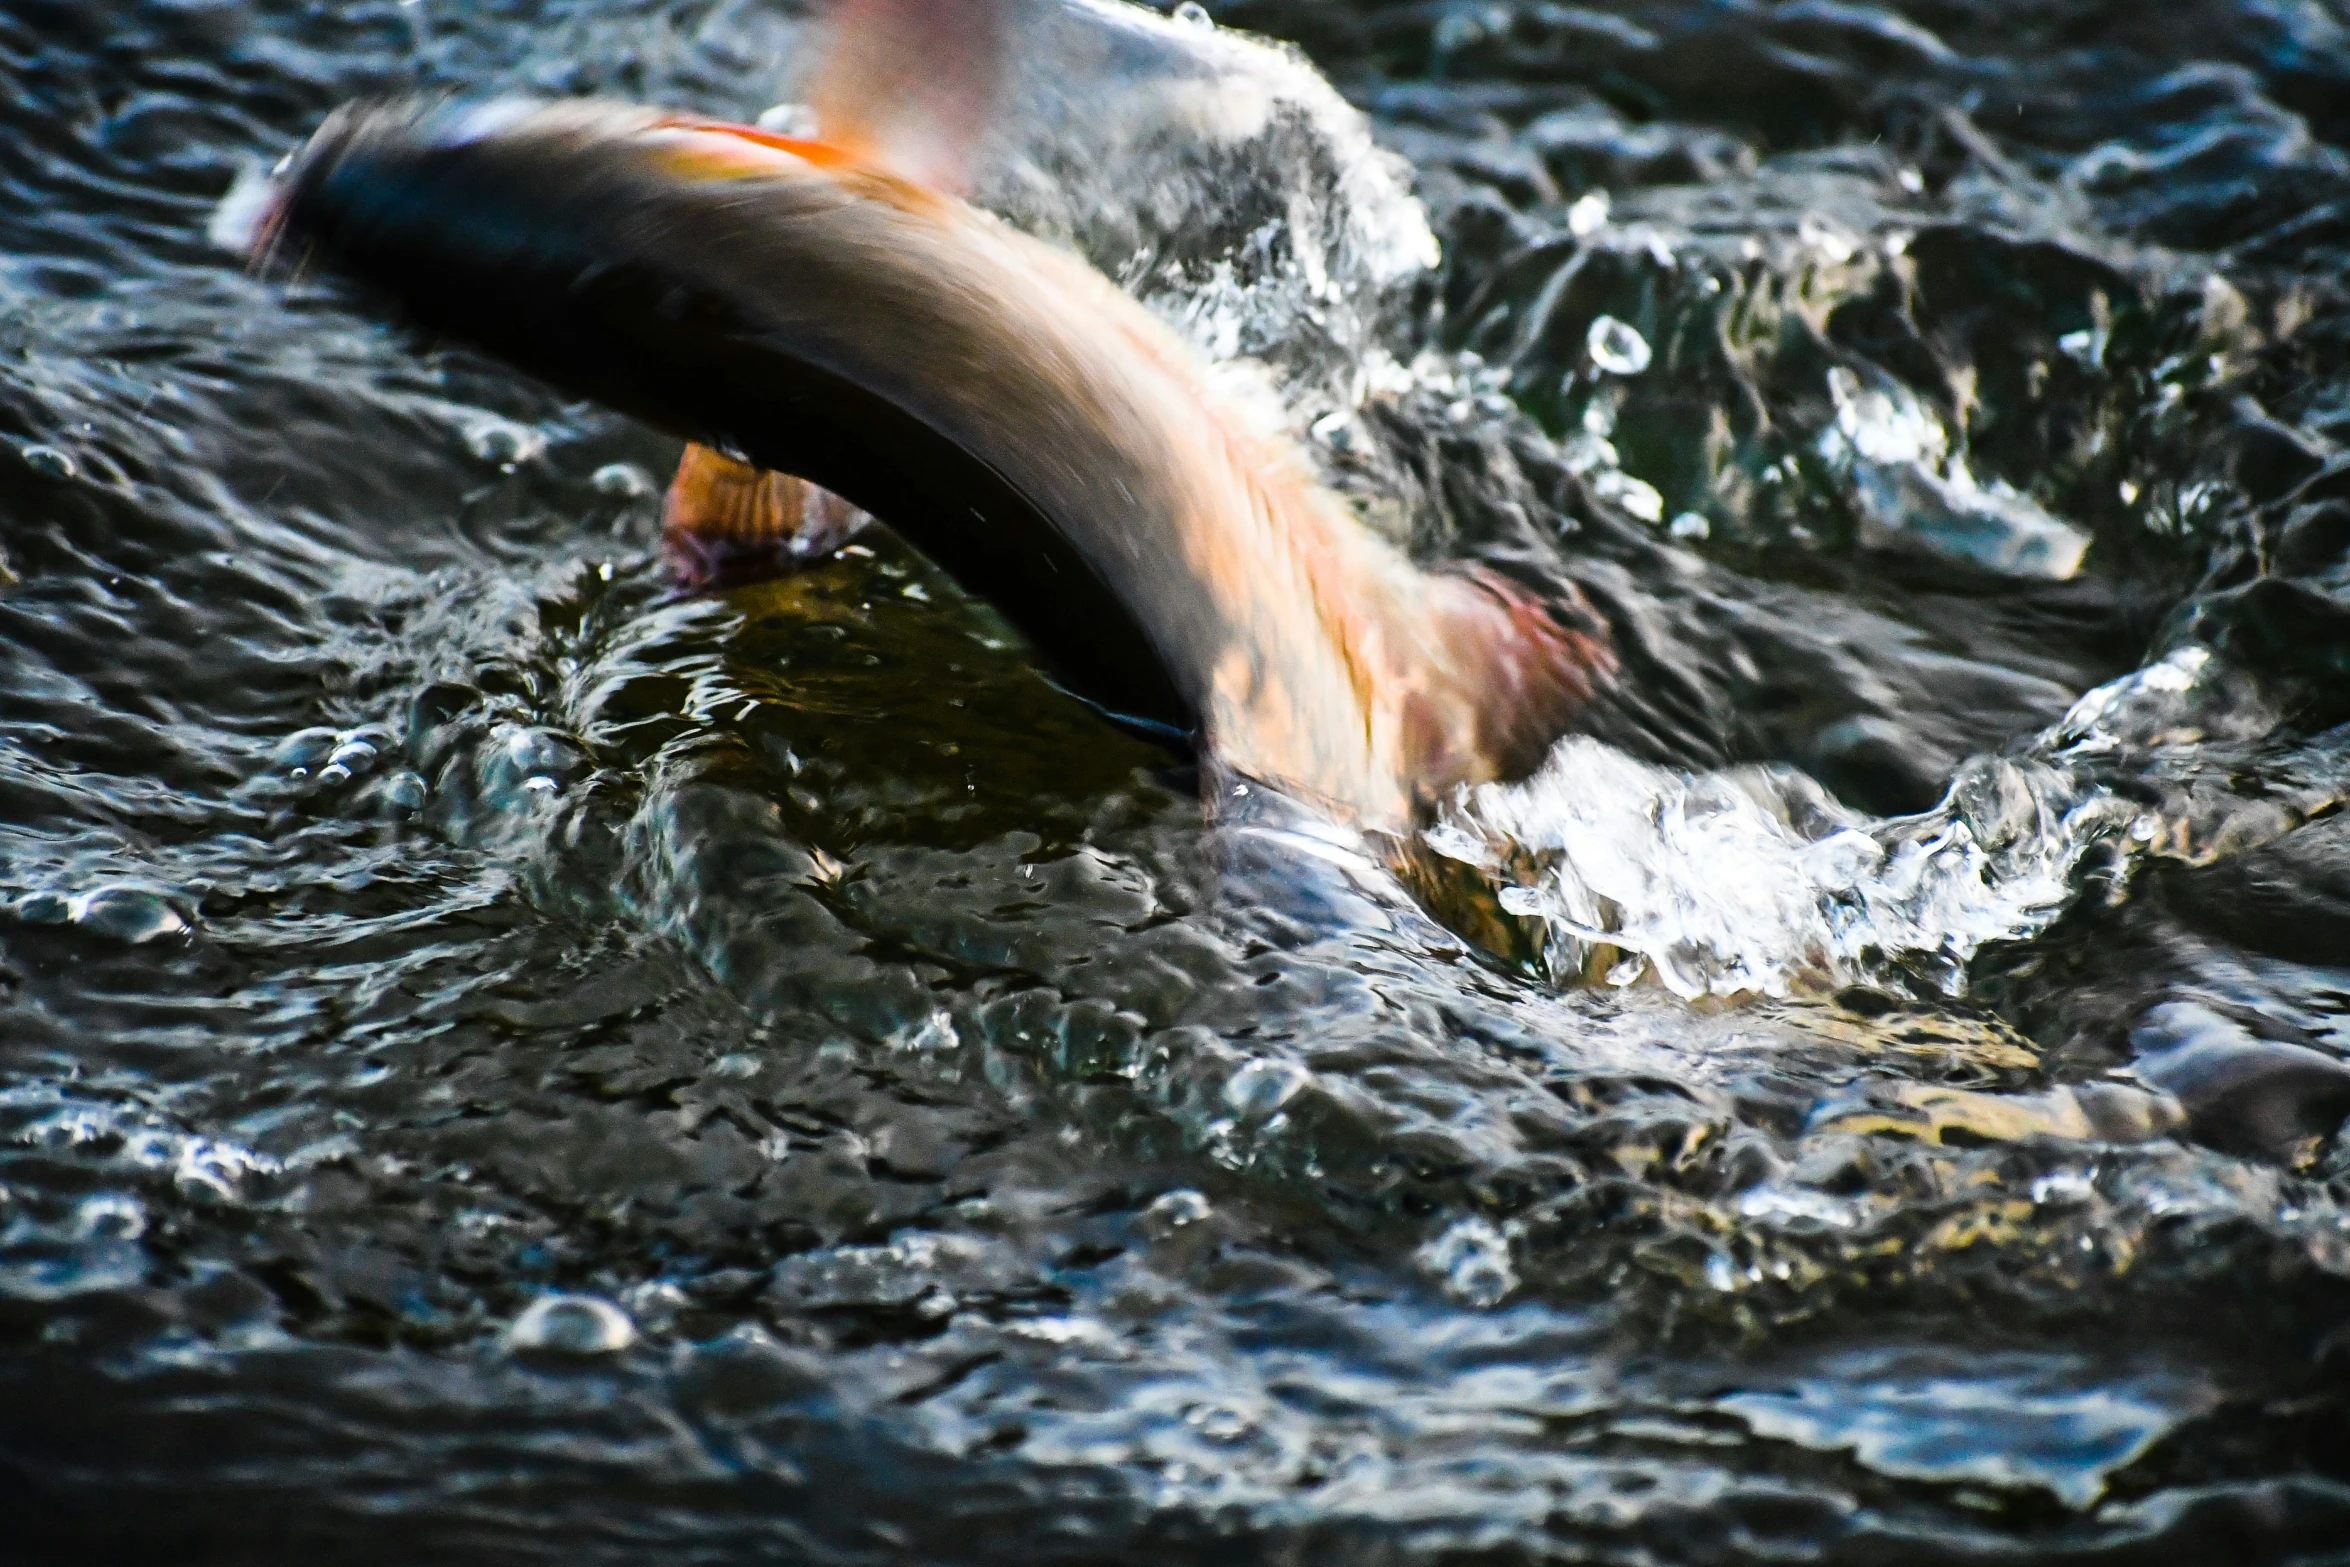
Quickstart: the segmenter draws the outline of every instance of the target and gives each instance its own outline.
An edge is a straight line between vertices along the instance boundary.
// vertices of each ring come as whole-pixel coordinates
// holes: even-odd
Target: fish
[[[266,256],[341,273],[416,322],[694,443],[669,501],[671,541],[821,537],[861,512],[876,516],[1023,632],[1047,676],[1115,721],[1198,752],[1213,775],[1258,779],[1349,825],[1401,840],[1460,787],[1527,775],[1618,671],[1607,625],[1567,582],[1526,580],[1501,563],[1416,560],[1364,524],[1284,435],[1258,427],[1174,331],[1075,254],[1014,230],[846,130],[817,139],[613,101],[359,102],[335,112],[283,169],[256,244]]]

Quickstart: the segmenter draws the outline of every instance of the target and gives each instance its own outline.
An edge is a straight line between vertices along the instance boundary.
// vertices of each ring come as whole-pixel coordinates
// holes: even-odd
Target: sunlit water
[[[2330,815],[2350,781],[2350,472],[2348,31],[2317,5],[1377,4],[1252,0],[1149,29],[1082,9],[1044,13],[980,197],[1087,252],[1191,336],[1378,526],[1417,548],[1573,579],[1616,628],[1627,688],[1533,778],[1455,799],[1399,866],[1239,779],[1195,780],[1053,691],[998,622],[879,531],[806,574],[708,599],[672,596],[652,536],[672,444],[396,328],[325,280],[255,281],[216,243],[221,204],[347,96],[384,89],[599,91],[752,117],[793,100],[797,21],[753,3],[23,4],[3,21],[0,628],[0,1560],[345,1561],[2293,1560],[2350,1549],[2344,1361],[2350,1278],[2350,838]],[[1217,22],[1295,39],[1334,83],[1234,39]]]

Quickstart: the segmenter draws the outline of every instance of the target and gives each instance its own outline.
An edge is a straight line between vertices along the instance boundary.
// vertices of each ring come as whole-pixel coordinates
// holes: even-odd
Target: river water
[[[1199,777],[1047,685],[1002,624],[880,529],[802,574],[709,597],[673,592],[654,535],[673,443],[396,326],[327,278],[254,278],[222,243],[221,205],[355,94],[604,92],[749,118],[792,98],[805,54],[796,15],[752,0],[22,0],[0,18],[0,549],[0,1561],[2310,1561],[2350,1554],[2350,828],[2350,596],[2350,18],[2320,2],[1245,0],[1149,26],[1077,4],[1037,13],[976,193],[1008,217],[1081,247],[1216,357],[1378,526],[1427,555],[1500,555],[1572,578],[1616,629],[1627,688],[1532,779],[1449,801],[1400,870],[1247,781]]]

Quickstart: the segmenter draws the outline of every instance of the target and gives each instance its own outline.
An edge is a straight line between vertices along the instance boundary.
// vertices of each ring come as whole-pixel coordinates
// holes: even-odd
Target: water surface
[[[2350,29],[2318,3],[1500,3],[1237,0],[1212,20],[1294,41],[1370,120],[1389,164],[1313,84],[1194,19],[1146,48],[1077,13],[990,162],[989,202],[1085,250],[1254,383],[1367,516],[1426,554],[1497,553],[1572,577],[1617,627],[1631,689],[1530,783],[1455,801],[1403,880],[1275,800],[1221,794],[1054,691],[995,619],[880,531],[809,573],[708,598],[672,594],[653,539],[672,443],[399,328],[326,279],[254,280],[211,239],[217,203],[351,95],[393,89],[614,93],[748,117],[793,92],[796,18],[728,0],[80,3],[0,17],[0,549],[0,1447],[5,1559],[460,1561],[2322,1561],[2350,1552],[2343,1329],[2350,1320],[2350,865],[2348,720]]]

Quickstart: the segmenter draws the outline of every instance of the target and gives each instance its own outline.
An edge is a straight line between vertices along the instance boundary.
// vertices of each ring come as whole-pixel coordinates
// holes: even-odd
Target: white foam
[[[2201,754],[2212,740],[2246,741],[2272,730],[2280,715],[2208,648],[2189,643],[2080,697],[2058,722],[2008,755],[1979,757],[1961,767],[1940,804],[1915,816],[1874,819],[1846,809],[1801,772],[1762,766],[1692,774],[1649,765],[1586,737],[1566,736],[1528,780],[1460,789],[1422,836],[1429,850],[1482,873],[1504,910],[1543,921],[1554,978],[1580,980],[1613,948],[1608,983],[1630,984],[1650,976],[1680,996],[1766,994],[1883,978],[1896,970],[1962,994],[1968,964],[1988,943],[2026,939],[2045,929],[2076,897],[2076,871],[2093,848],[2114,856],[2121,875],[2138,855],[2198,862],[2267,842],[2302,818],[2274,801],[2222,793],[2153,808],[2105,788],[2098,771],[2114,754],[2168,750],[2181,759]],[[2320,790],[2302,804],[2311,809],[2335,797]]]
[[[1546,922],[1553,973],[1562,979],[1584,972],[1596,948],[1613,948],[1639,961],[1616,964],[1609,980],[1621,985],[1650,974],[1680,996],[1786,993],[1806,983],[1846,983],[1896,964],[1957,990],[1967,961],[1987,942],[2031,935],[2057,916],[2071,896],[2069,873],[2088,844],[2118,828],[2116,805],[2055,766],[1989,758],[1968,765],[1942,805],[1922,816],[1873,822],[1844,811],[1800,773],[1762,767],[1692,775],[1645,764],[1586,737],[1559,742],[1541,771],[1523,782],[1461,790],[1424,841],[1439,854],[1489,871],[1505,909]]]

